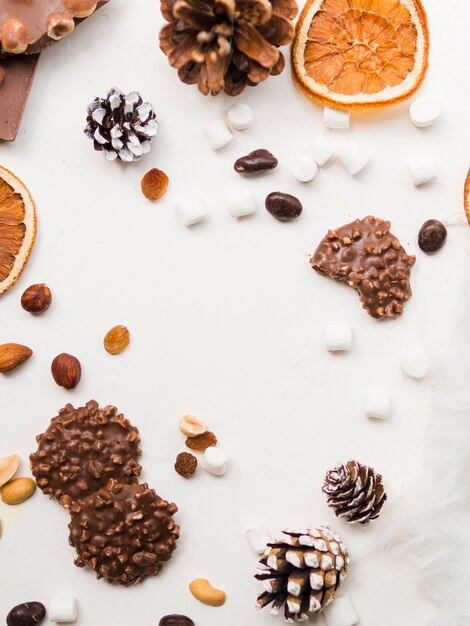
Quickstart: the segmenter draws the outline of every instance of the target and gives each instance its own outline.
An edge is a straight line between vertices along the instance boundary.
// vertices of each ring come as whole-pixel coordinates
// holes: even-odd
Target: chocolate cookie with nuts
[[[396,237],[390,233],[390,222],[371,216],[361,219],[334,230],[330,230],[321,242],[310,261],[312,266],[317,272],[347,283],[358,291],[363,306],[373,318],[389,318],[402,315],[404,304],[412,295],[410,284],[410,270],[415,261],[415,257],[408,255]]]
[[[73,503],[70,509],[71,517],[69,542],[77,551],[76,565],[81,568],[86,565],[95,571],[98,579],[105,578],[110,582],[116,582],[123,585],[138,584],[146,577],[156,575],[160,572],[164,562],[168,561],[176,547],[176,542],[179,537],[179,527],[172,518],[178,507],[162,499],[146,484],[123,485],[111,479],[106,488]]]
[[[46,494],[55,498],[68,509],[73,502],[103,488],[112,477],[122,483],[137,483],[142,467],[137,460],[141,454],[139,432],[113,405],[100,409],[98,403],[93,400],[87,403],[85,407],[75,408],[69,403],[54,417],[45,433],[37,436],[38,450],[30,456],[32,472],[40,489]]]

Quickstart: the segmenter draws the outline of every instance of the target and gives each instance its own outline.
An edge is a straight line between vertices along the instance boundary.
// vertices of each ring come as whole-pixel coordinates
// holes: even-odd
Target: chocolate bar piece
[[[5,58],[0,61],[0,140],[13,141],[16,137],[26,103],[29,94],[40,54],[26,56],[22,55]]]

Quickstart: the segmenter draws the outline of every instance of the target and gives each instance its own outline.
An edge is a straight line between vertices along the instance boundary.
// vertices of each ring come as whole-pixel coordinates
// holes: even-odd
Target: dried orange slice
[[[28,190],[21,181],[8,170],[0,166],[0,295],[10,289],[19,278],[29,258],[36,237],[36,215],[34,203]]]
[[[470,170],[469,168],[468,173],[465,181],[464,190],[464,204],[465,212],[470,226]]]
[[[429,36],[426,14],[420,0],[308,0],[298,22],[292,50],[292,62],[295,76],[300,85],[311,98],[325,105],[342,109],[358,109],[385,106],[399,102],[413,95],[422,83],[428,66]]]

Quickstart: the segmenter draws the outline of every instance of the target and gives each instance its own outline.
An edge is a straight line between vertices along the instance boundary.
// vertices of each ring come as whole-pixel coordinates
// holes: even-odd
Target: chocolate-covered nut
[[[163,617],[159,622],[159,626],[195,626],[193,620],[186,616],[177,614],[168,615]]]
[[[441,249],[445,244],[447,236],[447,229],[441,222],[435,219],[430,219],[423,224],[419,232],[418,239],[418,244],[421,250],[427,253],[433,253]]]
[[[46,614],[46,610],[43,604],[39,602],[34,601],[20,604],[11,609],[7,616],[6,621],[7,626],[34,626],[41,623],[44,619]]]
[[[277,219],[281,221],[287,221],[299,217],[303,209],[302,205],[299,199],[292,195],[281,192],[272,192],[266,197],[265,204],[267,211]]]
[[[242,174],[249,174],[262,172],[273,169],[278,165],[278,159],[266,149],[258,149],[245,156],[241,157],[235,162],[234,167],[235,171]]]

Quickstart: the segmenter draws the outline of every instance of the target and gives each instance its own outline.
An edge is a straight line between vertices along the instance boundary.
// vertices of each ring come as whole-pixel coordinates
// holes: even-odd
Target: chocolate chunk
[[[357,220],[333,231],[329,231],[318,247],[310,261],[313,268],[318,272],[347,283],[358,291],[363,306],[372,317],[377,318],[394,317],[402,314],[404,304],[412,295],[409,279],[411,266],[415,263],[415,257],[406,254],[398,239],[390,233],[390,222],[369,216],[361,220]]]
[[[278,166],[278,161],[276,157],[266,149],[259,149],[254,151],[253,151],[247,155],[239,158],[234,164],[234,168],[237,173],[248,174],[258,173],[273,169]]]
[[[159,622],[159,626],[195,626],[193,620],[188,617],[183,615],[174,614],[172,615],[168,615],[163,617]]]
[[[441,222],[435,219],[430,219],[423,224],[419,232],[418,239],[418,244],[421,250],[427,253],[433,253],[441,249],[445,244],[447,236],[447,229]]]
[[[111,477],[123,483],[136,483],[142,469],[137,460],[140,454],[138,430],[112,406],[100,409],[96,401],[89,401],[85,407],[75,408],[68,403],[51,422],[45,433],[37,436],[38,451],[30,455],[32,472],[40,489],[46,494],[55,497],[66,509],[73,502],[90,494],[105,486]]]
[[[34,626],[41,623],[44,619],[46,614],[46,610],[43,604],[39,602],[34,601],[20,604],[14,607],[8,614],[6,620],[7,626]]]
[[[179,526],[172,520],[178,506],[164,501],[146,484],[124,485],[110,479],[107,487],[99,491],[73,503],[70,509],[71,516],[69,542],[77,551],[76,565],[81,568],[86,565],[95,571],[98,579],[102,578],[125,585],[140,583],[145,577],[156,575],[160,572],[164,562],[169,560],[176,547],[176,542],[179,536]]]
[[[265,204],[267,211],[277,219],[281,221],[287,221],[299,217],[303,209],[302,205],[299,199],[292,195],[281,192],[272,192],[266,197]]]
[[[24,56],[22,55],[5,58],[0,61],[0,78],[3,74],[3,81],[0,79],[0,140],[13,141],[16,137],[24,110],[31,88],[39,58],[39,55]]]

